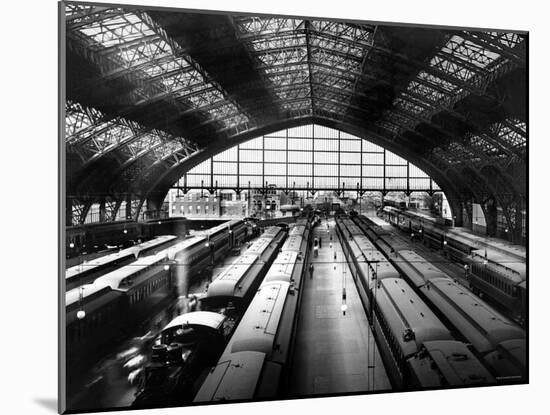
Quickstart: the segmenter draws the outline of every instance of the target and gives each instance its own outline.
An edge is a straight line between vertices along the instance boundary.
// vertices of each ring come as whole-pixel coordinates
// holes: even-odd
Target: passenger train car
[[[177,238],[173,235],[162,235],[150,240],[122,250],[87,261],[69,268],[65,271],[65,276],[66,290],[70,290],[79,286],[93,281],[98,277],[133,261],[137,258],[148,254],[152,251],[165,247]]]
[[[203,368],[215,364],[226,342],[226,325],[227,318],[224,314],[208,311],[194,311],[178,316],[163,328],[156,343],[152,348],[152,353],[149,361],[142,370],[139,384],[132,407],[147,408],[179,405],[187,403],[193,399],[194,394],[192,385]]]
[[[412,387],[425,388],[450,387],[478,385],[488,385],[496,382],[494,378],[484,366],[478,360],[464,343],[456,341],[426,341],[422,346],[421,350],[413,357],[408,360],[408,367]]]
[[[194,402],[227,400],[236,401],[272,398],[279,396],[283,392],[281,380],[288,376],[288,365],[292,355],[294,333],[298,316],[301,297],[301,286],[304,276],[309,233],[309,224],[299,221],[290,232],[289,240],[285,244],[271,267],[218,362],[210,371],[195,397]]]
[[[349,219],[336,219],[336,231],[340,238],[343,251],[352,275],[356,283],[361,300],[369,318],[372,322],[372,294],[375,282],[387,278],[400,278],[399,273],[385,257],[370,241],[364,234],[362,230]]]
[[[145,368],[145,374],[139,387],[134,405],[138,407],[149,407],[164,403],[175,405],[190,401],[194,395],[188,395],[193,388],[193,384],[201,371],[211,365],[215,364],[240,318],[252,299],[266,273],[277,255],[286,235],[285,231],[278,227],[270,227],[238,258],[222,271],[208,287],[206,294],[200,301],[201,311],[188,313],[177,317],[164,328],[153,351],[151,361]],[[170,357],[170,348],[177,348],[185,356],[175,359]],[[191,327],[190,321],[195,321],[195,327]],[[211,334],[203,337],[201,333]]]
[[[287,233],[279,227],[274,226],[266,229],[264,233],[239,257],[229,266],[220,273],[208,287],[207,294],[201,301],[202,306],[207,309],[212,309],[225,306],[230,303],[237,310],[244,311],[254,294],[278,252],[281,245]]]
[[[516,320],[522,325],[526,323],[527,303],[526,278],[526,264],[514,260],[500,252],[485,248],[483,249],[472,251],[471,255],[466,260],[470,268],[468,275],[468,279],[470,286],[475,293],[483,295],[489,298],[512,312]]]
[[[386,207],[384,212],[385,218],[407,232],[411,232],[420,238],[427,245],[436,249],[443,249],[444,253],[452,260],[469,266],[470,270],[468,277],[471,287],[475,293],[486,296],[509,312],[519,324],[524,325],[526,321],[527,304],[526,279],[526,265],[525,248],[515,245],[511,245],[489,238],[483,238],[465,231],[460,228],[442,228],[433,217],[410,211],[399,212]],[[365,217],[359,217],[355,220],[365,222]]]
[[[242,221],[232,221],[233,227],[218,227],[205,232],[206,235],[191,237],[154,255],[146,256],[98,278],[91,284],[86,284],[68,291],[66,295],[67,325],[66,323],[68,355],[77,355],[85,350],[94,350],[95,341],[101,339],[102,343],[115,341],[116,337],[127,331],[141,318],[160,302],[188,287],[188,279],[193,277],[194,273],[204,269],[205,257],[210,262],[210,257],[216,253],[227,253],[235,241],[228,231],[242,225]],[[114,332],[115,336],[109,337],[102,332],[108,326],[117,328]],[[208,242],[210,237],[214,237],[216,245],[212,248]],[[77,307],[73,317],[69,310],[73,307]],[[110,306],[103,306],[108,299]],[[84,318],[77,318],[78,311]],[[228,245],[223,247],[223,240]],[[111,300],[118,297],[118,301]]]
[[[525,380],[527,370],[526,365],[525,332],[513,322],[499,313],[474,294],[454,281],[446,274],[415,252],[404,249],[397,249],[392,252],[386,247],[394,245],[394,239],[384,234],[384,242],[387,246],[377,245],[382,249],[399,272],[416,290],[423,300],[427,302],[434,311],[451,330],[454,338],[467,342],[478,358],[482,359],[491,370],[497,381],[502,382],[508,381],[515,382]],[[512,341],[514,345],[514,354],[507,356],[501,352]],[[370,226],[368,230],[370,236],[376,237],[376,231],[381,228]],[[495,353],[499,353],[498,365],[496,364]]]
[[[406,256],[401,244],[396,251],[392,246],[393,242],[389,235],[383,234],[377,240],[376,233],[369,229],[369,236],[377,246],[369,245],[368,241],[362,244],[365,256],[359,251],[348,260],[351,268],[356,268],[358,288],[361,296],[365,296],[366,286],[370,291],[367,302],[372,310],[366,310],[375,328],[375,333],[385,365],[395,388],[432,387],[435,374],[441,375],[442,384],[457,385],[461,378],[465,385],[474,382],[473,377],[480,383],[491,383],[495,381],[493,375],[487,376],[487,371],[480,360],[495,348],[486,345],[496,346],[503,340],[521,337],[521,329],[503,321],[490,323],[485,320],[485,325],[476,332],[472,322],[473,316],[462,317],[458,308],[467,306],[463,303],[451,310],[451,301],[446,305],[441,305],[442,301],[437,301],[434,285],[427,286],[427,295],[417,288],[426,286],[425,279],[441,279],[441,272],[423,260]],[[418,361],[427,356],[424,343],[435,342],[451,356],[454,344],[464,344],[457,349],[457,353],[462,354],[465,341],[469,343],[474,340],[479,340],[478,346],[486,346],[483,350],[474,349],[467,354],[469,373],[467,377],[452,377],[449,371],[445,379],[445,368],[436,370],[436,363],[430,366],[431,371],[426,371],[424,365],[418,366]],[[350,220],[338,219],[339,236],[348,235],[342,242],[344,252],[353,253],[353,245],[362,239],[361,232]],[[385,271],[376,273],[376,269],[365,272],[360,271],[361,262],[379,266],[384,264],[384,260],[380,260],[371,253],[378,248],[382,249],[390,262]],[[448,320],[454,321],[464,330],[458,331]],[[508,333],[503,331],[500,337],[495,335],[499,328],[508,329]],[[453,282],[447,278],[442,282]],[[363,259],[357,262],[353,257]],[[402,275],[406,276],[407,281],[403,280]],[[384,232],[381,227],[375,229]],[[462,332],[469,334],[464,336]]]

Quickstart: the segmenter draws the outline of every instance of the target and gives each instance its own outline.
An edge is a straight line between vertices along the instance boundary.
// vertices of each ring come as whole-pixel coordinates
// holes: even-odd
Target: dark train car
[[[178,316],[163,328],[155,343],[148,363],[144,366],[132,406],[139,408],[170,406],[185,404],[194,397],[193,385],[195,380],[202,370],[216,362],[220,355],[226,342],[225,327],[227,317],[223,314],[206,311],[195,311]]]
[[[484,358],[497,350],[501,344],[511,341],[524,341],[526,337],[525,331],[510,320],[497,312],[490,306],[466,289],[448,278],[435,278],[430,280],[422,289],[431,302],[456,330],[471,346],[477,355]],[[488,365],[497,379],[508,379],[518,381],[524,379],[526,373],[519,373],[515,370],[510,372],[503,370],[509,367],[492,366]],[[524,348],[522,353],[516,353],[516,358],[525,366],[527,352]]]
[[[108,285],[113,290],[124,294],[125,304],[125,311],[121,318],[128,322],[136,322],[140,321],[149,315],[151,311],[156,305],[174,294],[166,252],[162,251],[154,255],[144,257],[124,267],[107,274],[97,279],[95,283]]]
[[[164,248],[177,238],[172,235],[163,235],[150,240],[125,249],[90,260],[66,269],[65,276],[66,290],[70,290],[84,284],[92,282],[97,278],[122,266],[126,265],[139,257],[147,254],[153,251]]]
[[[120,327],[120,321],[118,317],[124,308],[124,297],[122,293],[112,290],[109,285],[97,283],[95,284],[87,284],[67,292],[65,297],[66,313],[66,340],[67,360],[71,361],[95,352],[105,346],[109,346],[114,339]]]
[[[402,389],[413,383],[407,361],[421,350],[421,346],[424,342],[440,340],[454,340],[450,333],[444,325],[403,279],[389,278],[378,282],[373,293],[374,300],[373,315],[374,327],[382,358],[393,385],[396,389]]]
[[[468,275],[468,280],[471,288],[474,292],[489,298],[509,311],[520,324],[525,324],[527,311],[526,274],[526,264],[500,252],[499,252],[487,248],[473,251],[470,256],[465,259],[470,268]]]
[[[131,246],[139,239],[144,239],[142,223],[126,220],[124,221],[108,222],[79,225],[66,228],[66,249],[67,257],[73,257],[84,252],[94,252],[104,249],[107,245],[112,246]]]

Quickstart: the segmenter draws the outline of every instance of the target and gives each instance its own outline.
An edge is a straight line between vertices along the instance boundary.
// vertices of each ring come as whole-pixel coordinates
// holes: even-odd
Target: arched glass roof
[[[526,197],[527,120],[526,111],[526,33],[491,30],[464,30],[339,21],[329,19],[178,12],[129,6],[111,7],[68,2],[64,13],[66,73],[65,140],[67,151],[67,198],[86,211],[86,206],[101,199],[114,201],[136,199],[139,207],[146,199],[160,203],[171,185],[189,169],[220,152],[251,139],[285,129],[314,123],[364,138],[414,163],[437,181],[446,192],[459,198],[472,197],[482,200],[495,196],[502,203]]]

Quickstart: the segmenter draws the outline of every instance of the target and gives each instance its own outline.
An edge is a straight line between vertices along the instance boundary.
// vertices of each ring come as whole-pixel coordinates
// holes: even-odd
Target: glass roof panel
[[[291,18],[279,18],[259,17],[253,16],[255,17],[244,17],[236,18],[237,26],[238,30],[243,34],[251,34],[256,36],[263,35],[279,35],[288,32],[293,32],[301,26],[303,25],[303,20]]]
[[[472,64],[480,68],[485,68],[498,59],[500,55],[481,46],[469,40],[466,40],[458,35],[454,35],[449,41],[446,46],[442,48],[442,52],[446,52],[464,61]]]
[[[114,52],[108,51],[127,68],[137,68],[147,77],[149,82],[156,82],[165,89],[167,93],[186,100],[194,109],[205,110],[213,119],[220,111],[209,107],[225,100],[234,112],[239,110],[235,105],[228,101],[222,92],[212,83],[196,70],[192,66],[188,59],[177,55],[181,51],[174,51],[168,42],[162,38],[150,25],[138,15],[133,13],[126,13],[121,15],[107,16],[103,19],[91,22],[80,27],[79,31],[97,44],[105,48],[114,48]],[[233,119],[248,120],[247,115],[243,114]]]
[[[515,119],[508,119],[503,123],[498,123],[491,126],[491,130],[497,135],[499,139],[503,140],[507,144],[516,148],[522,148],[526,146],[526,123],[522,121]]]

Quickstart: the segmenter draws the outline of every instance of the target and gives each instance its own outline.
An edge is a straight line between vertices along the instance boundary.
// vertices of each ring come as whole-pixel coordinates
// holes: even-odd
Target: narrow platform
[[[295,352],[288,394],[292,396],[374,391],[392,389],[378,351],[353,279],[345,262],[341,246],[334,232],[334,220],[329,223],[333,241],[329,240],[326,220],[314,229],[314,237],[322,237],[322,247],[317,258],[311,255],[314,266],[314,275],[311,280],[308,275],[304,288],[300,318],[298,324]],[[342,293],[344,285],[346,289],[346,298],[347,310],[344,316],[342,309]],[[334,250],[338,257],[334,262]]]

